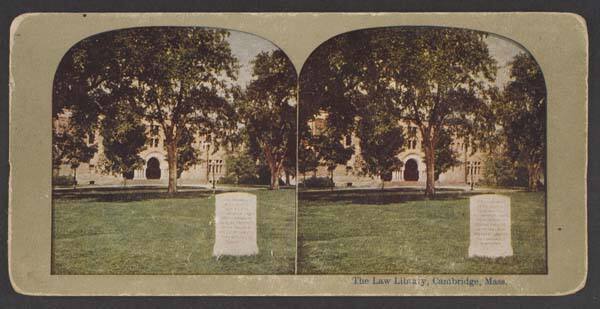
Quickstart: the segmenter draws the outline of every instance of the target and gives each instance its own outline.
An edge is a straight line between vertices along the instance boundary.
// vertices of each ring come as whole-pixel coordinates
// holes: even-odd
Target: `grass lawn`
[[[502,193],[511,197],[512,242],[514,253],[512,257],[494,259],[486,258],[468,258],[469,234],[469,201],[467,196],[449,194],[442,199],[428,200],[408,196],[400,192],[389,191],[383,194],[373,190],[369,191],[327,192],[302,192],[299,197],[298,248],[298,273],[303,274],[427,273],[444,274],[469,274],[473,273],[522,274],[546,273],[545,194],[524,192]]]
[[[171,198],[156,190],[136,190],[132,192],[115,191],[75,194],[55,194],[53,205],[52,274],[59,274],[288,274],[294,272],[295,250],[295,190],[289,189],[274,191],[263,189],[247,191],[257,195],[257,230],[259,254],[255,256],[236,257],[224,256],[217,261],[212,255],[215,235],[214,216],[214,198],[208,191],[182,192]]]

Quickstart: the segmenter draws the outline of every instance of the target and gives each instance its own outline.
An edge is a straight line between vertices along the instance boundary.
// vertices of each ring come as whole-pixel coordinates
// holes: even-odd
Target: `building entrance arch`
[[[404,168],[404,172],[403,176],[405,181],[418,181],[419,177],[418,164],[416,160],[414,159],[410,159],[405,162]]]
[[[160,179],[161,177],[160,161],[157,158],[153,157],[147,161],[146,172],[146,178],[149,179]]]

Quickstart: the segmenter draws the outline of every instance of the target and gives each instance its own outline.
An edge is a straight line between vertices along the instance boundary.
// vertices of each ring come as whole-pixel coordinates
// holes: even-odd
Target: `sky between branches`
[[[239,86],[245,87],[252,77],[252,66],[251,62],[257,54],[263,51],[271,51],[279,48],[269,41],[260,37],[248,33],[236,31],[230,31],[230,35],[228,39],[234,56],[239,60],[240,68],[238,79]],[[508,64],[515,55],[524,51],[520,46],[512,41],[494,35],[490,35],[484,39],[488,45],[490,54],[497,62],[499,68],[497,73],[496,84],[500,89],[509,81],[509,69]]]

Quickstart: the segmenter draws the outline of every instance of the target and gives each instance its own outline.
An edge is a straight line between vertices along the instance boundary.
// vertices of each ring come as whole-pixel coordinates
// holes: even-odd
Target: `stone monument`
[[[231,255],[236,256],[253,255],[258,254],[256,220],[257,200],[255,195],[241,192],[217,194],[215,197],[215,242],[213,250],[213,256]]]
[[[470,197],[470,243],[468,251],[468,256],[473,257],[477,256],[494,258],[512,256],[513,252],[511,240],[511,221],[510,198],[506,196],[493,194],[484,194]]]

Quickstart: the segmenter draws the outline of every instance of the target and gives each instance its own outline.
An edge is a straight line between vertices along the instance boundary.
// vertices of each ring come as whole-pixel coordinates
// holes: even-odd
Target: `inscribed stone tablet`
[[[490,194],[474,196],[470,197],[470,243],[468,255],[471,257],[478,256],[495,258],[500,257],[513,256],[513,251],[511,241],[511,225],[510,198],[506,196]]]
[[[258,254],[256,220],[256,196],[252,194],[239,192],[233,193],[225,193],[216,195],[215,212],[215,244],[213,250],[213,256],[230,255],[238,256]]]

